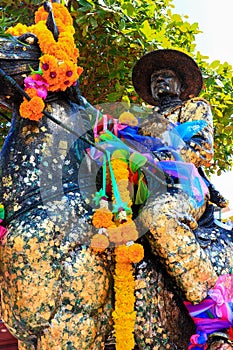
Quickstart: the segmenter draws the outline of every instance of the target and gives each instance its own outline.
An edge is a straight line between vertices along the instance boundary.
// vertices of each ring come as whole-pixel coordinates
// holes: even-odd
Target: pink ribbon
[[[1,223],[4,221],[0,219],[0,241],[6,234],[7,233],[7,229],[1,225]]]

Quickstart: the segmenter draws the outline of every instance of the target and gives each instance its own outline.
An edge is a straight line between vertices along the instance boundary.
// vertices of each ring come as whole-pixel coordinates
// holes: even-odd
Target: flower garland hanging
[[[103,187],[97,194],[96,199],[100,204],[100,208],[96,210],[93,216],[92,222],[95,227],[99,229],[99,233],[93,236],[91,242],[91,246],[94,251],[99,252],[104,251],[109,245],[114,244],[115,248],[115,269],[114,280],[115,302],[115,308],[113,314],[114,326],[116,342],[116,350],[132,350],[135,344],[134,337],[134,327],[136,319],[136,312],[134,311],[135,297],[134,292],[135,284],[132,264],[140,262],[144,256],[144,252],[143,248],[140,244],[134,243],[138,238],[138,234],[135,223],[132,219],[132,212],[131,207],[132,203],[128,189],[129,185],[129,169],[128,160],[122,156],[122,150],[117,150],[111,154],[107,153],[109,173],[112,185],[112,190],[113,210],[111,211],[108,206],[106,191],[106,176],[107,172],[106,161],[106,156],[103,156]]]
[[[5,214],[5,210],[3,204],[0,203],[0,243],[2,243],[3,238],[6,236],[8,231],[7,230],[5,227],[3,221],[4,223]]]
[[[79,52],[75,45],[74,38],[74,33],[73,20],[66,7],[61,4],[52,2],[51,5],[56,24],[59,32],[57,42],[52,33],[47,27],[46,22],[48,17],[48,13],[42,5],[35,14],[35,25],[28,27],[19,23],[14,27],[10,27],[6,32],[14,36],[19,36],[28,32],[36,34],[42,54],[38,71],[32,73],[30,77],[25,78],[24,82],[25,86],[25,92],[30,96],[31,100],[24,99],[20,107],[20,114],[23,118],[27,118],[31,120],[39,120],[43,115],[43,111],[45,107],[44,100],[46,99],[48,91],[56,92],[59,91],[64,91],[69,87],[76,84],[76,82],[83,71],[82,67],[77,66],[77,60],[79,56]]]

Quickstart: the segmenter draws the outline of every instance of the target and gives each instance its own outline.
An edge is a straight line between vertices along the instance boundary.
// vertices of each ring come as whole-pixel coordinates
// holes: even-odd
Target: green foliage
[[[76,32],[75,37],[77,45],[80,51],[80,57],[79,64],[85,69],[80,82],[81,91],[91,104],[96,104],[125,100],[137,103],[141,103],[132,86],[131,79],[132,69],[137,59],[147,52],[160,48],[170,48],[179,49],[194,57],[202,69],[205,79],[205,89],[202,95],[211,103],[214,116],[215,136],[215,157],[213,169],[229,169],[232,165],[232,120],[231,116],[233,108],[232,95],[232,67],[227,63],[213,62],[209,64],[207,58],[198,53],[194,54],[196,46],[195,37],[200,31],[197,23],[188,23],[188,16],[181,16],[174,13],[172,0],[116,0],[65,0],[61,2],[68,7],[73,19]],[[4,16],[2,28],[10,25],[15,20],[27,24],[33,23],[33,14],[35,10],[42,2],[37,0],[29,0],[21,1],[19,7],[17,1],[3,0],[0,9],[0,15]]]
[[[197,62],[201,68],[205,79],[205,84],[202,96],[210,102],[214,118],[214,130],[215,152],[215,156],[214,163],[211,170],[218,170],[219,175],[223,169],[224,170],[232,168],[233,162],[232,154],[233,144],[233,94],[232,86],[233,82],[232,71],[232,66],[226,62],[221,64],[218,60],[208,64],[204,58],[199,52],[197,58]]]

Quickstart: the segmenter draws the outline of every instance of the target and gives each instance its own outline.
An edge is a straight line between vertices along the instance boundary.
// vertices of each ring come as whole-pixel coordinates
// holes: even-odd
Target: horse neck
[[[63,183],[70,184],[76,181],[75,166],[80,155],[85,147],[78,142],[78,147],[73,145],[77,144],[77,138],[44,116],[41,121],[37,122],[26,120],[20,117],[18,109],[15,105],[13,112],[12,125],[8,136],[4,144],[1,155],[0,171],[1,191],[1,196],[0,201],[4,202],[6,212],[11,216],[23,207],[27,207],[32,203],[41,203],[41,191],[43,191],[42,197],[54,196],[54,191],[62,191]],[[86,132],[80,114],[80,107],[76,104],[65,101],[56,101],[47,105],[47,110],[57,119],[82,135]],[[64,166],[67,162],[66,170],[64,174]]]

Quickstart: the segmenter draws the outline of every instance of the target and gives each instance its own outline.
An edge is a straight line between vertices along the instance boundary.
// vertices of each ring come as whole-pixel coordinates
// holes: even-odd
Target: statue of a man
[[[155,106],[154,111],[145,122],[141,123],[140,134],[155,137],[161,137],[161,124],[165,124],[165,129],[172,125],[177,131],[182,124],[187,130],[191,127],[192,133],[182,139],[178,147],[171,143],[158,150],[151,150],[154,155],[160,162],[169,174],[174,175],[174,184],[163,194],[151,193],[147,203],[142,211],[141,216],[144,225],[150,229],[149,239],[151,247],[155,254],[160,256],[169,274],[174,277],[177,283],[185,293],[187,299],[192,302],[197,303],[205,298],[209,289],[215,284],[217,276],[211,263],[197,241],[193,231],[198,227],[197,222],[205,211],[209,196],[209,191],[203,180],[199,175],[197,168],[209,165],[213,155],[213,130],[211,109],[209,103],[203,99],[197,97],[203,85],[201,71],[193,59],[180,51],[166,49],[154,51],[143,56],[136,64],[133,70],[133,83],[136,91],[143,100],[149,104]],[[202,200],[198,199],[197,191],[201,192]],[[183,183],[185,176],[187,181]],[[177,150],[179,155],[177,159]]]

